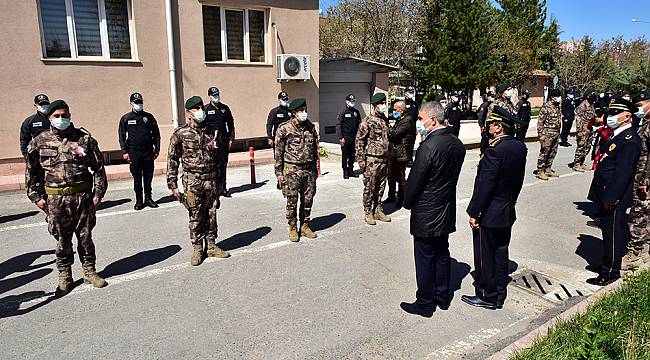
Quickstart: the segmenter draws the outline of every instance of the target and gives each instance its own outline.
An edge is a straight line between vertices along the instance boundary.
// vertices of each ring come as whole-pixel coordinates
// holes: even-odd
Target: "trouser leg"
[[[68,196],[58,195],[48,195],[47,202],[49,211],[48,220],[48,230],[53,237],[57,240],[57,244],[55,252],[57,270],[62,271],[68,269],[74,263],[74,259],[72,239],[76,228],[74,218],[76,211]]]
[[[299,171],[295,169],[290,168],[285,170],[286,192],[285,190],[287,202],[286,209],[286,218],[289,223],[295,223],[297,220],[297,208],[299,197],[300,187],[301,183],[300,182]]]
[[[77,251],[80,261],[85,268],[90,268],[94,269],[96,262],[95,246],[92,237],[92,231],[96,224],[96,215],[91,194],[86,193],[69,196],[72,197],[76,197],[77,206],[76,223],[76,227],[75,231],[78,241]]]
[[[143,162],[143,172],[142,170],[143,177],[144,193],[144,197],[151,200],[152,194],[152,183],[154,172],[154,161],[152,157],[151,159]]]
[[[604,277],[616,277],[620,276],[621,262],[623,256],[630,236],[628,224],[628,216],[625,209],[616,209],[612,211],[603,211],[600,218],[600,225],[603,239],[604,251],[603,261],[599,274]]]
[[[314,198],[316,191],[316,182],[317,174],[310,170],[301,170],[302,174],[301,179],[302,180],[301,189],[300,219],[301,222],[309,221]]]
[[[142,202],[143,196],[143,188],[142,184],[143,176],[143,168],[141,158],[136,152],[133,152],[133,157],[130,158],[129,168],[131,173],[133,177],[133,184],[136,200],[138,202]]]
[[[629,219],[630,240],[627,248],[632,251],[641,252],[644,248],[644,246],[650,243],[650,200],[645,200],[635,199],[633,206],[630,212]]]

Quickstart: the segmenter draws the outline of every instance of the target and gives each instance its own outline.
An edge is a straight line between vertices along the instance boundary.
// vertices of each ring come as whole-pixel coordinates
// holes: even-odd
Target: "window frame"
[[[202,6],[210,6],[219,8],[220,21],[221,51],[221,56],[222,60],[218,61],[209,61],[205,60],[206,55],[204,49],[204,62],[208,64],[235,64],[258,65],[272,65],[270,54],[269,39],[269,31],[268,27],[269,19],[269,14],[268,9],[255,7],[250,7],[244,8],[242,7],[224,6],[216,4],[207,4],[203,3]],[[227,50],[228,46],[227,39],[226,11],[238,11],[243,13],[243,29],[244,35],[243,39],[244,51],[244,60],[229,59]],[[258,11],[263,13],[264,17],[264,52],[265,62],[251,61],[250,40],[249,11]],[[205,37],[202,42],[205,44]]]
[[[37,4],[39,27],[41,39],[42,53],[42,60],[47,61],[99,61],[122,62],[130,62],[139,61],[136,43],[135,28],[135,22],[133,14],[133,0],[125,0],[127,8],[130,46],[131,54],[131,58],[110,58],[110,47],[108,29],[106,14],[105,0],[95,0],[97,4],[99,20],[100,40],[102,51],[102,56],[78,56],[78,47],[74,19],[74,13],[73,0],[64,0],[66,15],[66,21],[68,33],[68,38],[70,50],[70,57],[48,57],[41,11],[40,2],[37,0]]]

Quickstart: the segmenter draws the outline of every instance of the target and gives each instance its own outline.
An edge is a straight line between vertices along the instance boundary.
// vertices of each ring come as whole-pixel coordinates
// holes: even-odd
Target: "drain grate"
[[[575,286],[532,270],[524,270],[516,274],[512,275],[512,284],[517,287],[522,289],[528,292],[554,302],[562,302],[575,297],[584,297],[591,294],[591,290],[581,289]]]

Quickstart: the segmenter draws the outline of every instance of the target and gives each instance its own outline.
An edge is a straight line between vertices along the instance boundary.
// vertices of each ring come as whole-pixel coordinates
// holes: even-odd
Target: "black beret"
[[[143,99],[142,95],[138,92],[134,92],[134,93],[130,95],[130,102],[142,102],[143,100]]]
[[[551,89],[549,92],[549,96],[551,97],[555,97],[563,95],[561,94],[561,89],[554,88],[556,89]]]
[[[69,107],[67,103],[63,100],[56,100],[52,102],[51,102],[48,108],[47,114],[45,115],[49,116],[53,114],[56,110],[64,109],[65,110],[69,110]]]
[[[626,100],[621,97],[616,97],[610,102],[609,109],[609,115],[615,115],[627,111],[633,113],[637,112],[638,107],[630,101]]]
[[[289,110],[293,111],[302,107],[306,107],[307,106],[306,99],[304,98],[296,98],[291,102],[289,106]]]
[[[386,96],[385,93],[377,93],[373,95],[371,99],[371,104],[376,104],[387,101],[386,100]]]
[[[496,90],[496,92],[500,94],[501,93],[505,92],[507,89],[511,87],[511,84],[509,83],[502,83]]]
[[[190,109],[203,106],[203,101],[201,97],[197,96],[193,96],[186,100],[185,105],[185,109],[189,110]]]
[[[34,100],[34,104],[42,105],[47,104],[49,104],[49,99],[47,95],[43,94],[39,94],[35,96]]]
[[[632,102],[636,104],[637,103],[650,100],[650,91],[648,90],[644,90],[637,94],[632,98]]]
[[[220,95],[219,94],[219,89],[216,87],[210,87],[208,90],[208,96]]]
[[[347,101],[356,102],[356,99],[354,95],[352,94],[350,94],[346,96],[346,99]]]
[[[287,93],[283,91],[278,94],[278,99],[287,100],[289,99],[289,97]]]
[[[510,126],[514,126],[516,122],[517,123],[522,123],[518,118],[514,116],[504,108],[497,106],[495,106],[491,114],[485,121],[486,125],[487,123],[497,121],[502,122]]]
[[[575,94],[575,90],[573,88],[569,88],[567,89],[566,89],[565,93],[568,94]]]

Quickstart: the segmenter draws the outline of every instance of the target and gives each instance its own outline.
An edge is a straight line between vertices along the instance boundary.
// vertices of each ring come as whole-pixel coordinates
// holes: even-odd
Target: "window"
[[[39,6],[44,58],[101,59],[133,59],[133,28],[131,12],[131,0],[39,0]]]
[[[267,21],[265,11],[248,9],[233,9],[207,5],[203,5],[202,11],[203,15],[203,24],[205,59],[207,62],[222,61],[266,63],[266,53]]]

